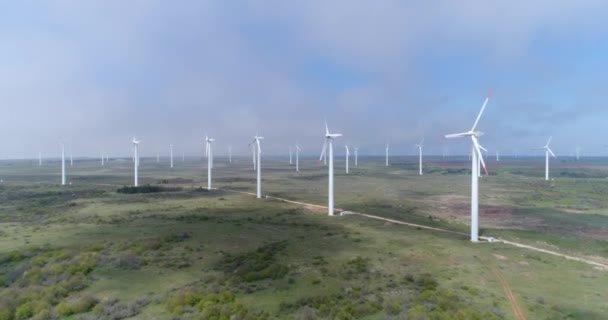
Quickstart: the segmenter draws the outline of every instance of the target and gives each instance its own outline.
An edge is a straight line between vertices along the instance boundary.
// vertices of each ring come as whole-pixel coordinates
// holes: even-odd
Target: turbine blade
[[[552,139],[552,136],[549,137],[551,138],[549,138],[547,143],[546,146],[547,147],[548,147]]]
[[[328,125],[325,117],[324,119],[326,131],[326,135],[329,135],[329,132]]]
[[[319,160],[320,161],[322,160],[326,152],[327,144],[327,139],[326,139],[324,144],[322,150]]]
[[[444,135],[444,138],[457,138],[469,136],[472,135],[468,132],[463,132],[465,133],[460,133],[450,134]]]
[[[481,117],[490,98],[492,94],[492,93],[491,89],[486,98],[478,115],[471,130],[471,131],[475,131],[476,128]]]
[[[475,147],[475,150],[485,172],[486,176],[488,175],[487,166],[486,168],[485,162],[482,155],[481,149],[476,137],[475,136],[471,136],[472,141]],[[475,172],[474,174],[476,174]]]
[[[555,154],[553,153],[551,149],[547,147],[548,148],[546,148],[549,153],[555,158],[557,158]]]

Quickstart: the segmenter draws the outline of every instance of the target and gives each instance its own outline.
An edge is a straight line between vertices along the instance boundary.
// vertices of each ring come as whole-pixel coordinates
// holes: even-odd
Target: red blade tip
[[[490,98],[491,97],[493,93],[493,89],[490,89],[488,93],[488,98]]]

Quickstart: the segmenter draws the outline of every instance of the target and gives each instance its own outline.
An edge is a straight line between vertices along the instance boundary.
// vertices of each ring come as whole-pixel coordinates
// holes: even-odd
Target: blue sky
[[[0,157],[34,157],[40,152],[57,157],[62,140],[71,145],[76,155],[97,155],[102,148],[115,155],[127,155],[133,134],[142,140],[143,154],[168,153],[169,142],[188,155],[199,155],[204,151],[202,141],[205,131],[216,138],[220,156],[230,144],[237,153],[248,154],[247,143],[257,131],[266,137],[264,149],[267,154],[284,153],[297,139],[306,152],[317,154],[322,146],[324,115],[334,130],[345,134],[338,144],[358,145],[362,153],[371,153],[389,141],[395,153],[408,154],[416,152],[412,146],[424,136],[427,146],[436,153],[447,144],[454,154],[467,151],[467,141],[442,141],[440,135],[469,129],[489,89],[495,91],[480,125],[484,146],[507,154],[517,147],[522,153],[542,144],[553,134],[553,149],[560,155],[571,155],[579,145],[587,155],[606,155],[604,134],[607,94],[608,25],[604,23],[608,5],[605,1],[454,1],[277,1],[63,1],[17,1],[0,3],[0,94],[2,150]]]

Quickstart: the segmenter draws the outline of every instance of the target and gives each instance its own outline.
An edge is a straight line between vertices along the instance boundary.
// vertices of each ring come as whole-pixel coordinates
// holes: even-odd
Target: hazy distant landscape
[[[606,269],[500,243],[472,244],[468,239],[469,203],[467,182],[470,177],[466,158],[431,158],[424,176],[418,176],[416,158],[397,157],[385,168],[381,158],[362,157],[350,175],[343,174],[343,160],[336,163],[336,208],[456,231],[452,233],[426,230],[353,215],[328,217],[326,210],[228,191],[255,192],[255,176],[248,158],[238,158],[231,164],[221,157],[215,161],[215,186],[221,190],[206,190],[205,166],[200,159],[188,158],[171,170],[164,159],[157,165],[154,159],[142,158],[140,170],[144,187],[137,194],[130,186],[132,178],[132,161],[112,159],[103,169],[97,160],[77,160],[68,170],[69,186],[58,187],[58,162],[51,162],[39,167],[35,161],[4,161],[0,162],[1,192],[0,279],[4,287],[0,294],[0,319],[50,318],[95,319],[519,319],[506,292],[511,292],[516,307],[529,319],[602,319],[606,313]],[[481,179],[481,235],[504,239],[608,264],[608,207],[606,159],[570,160],[554,163],[554,181],[542,181],[543,165],[540,159],[488,160],[492,175]],[[319,205],[326,204],[325,167],[310,158],[302,161],[300,174],[283,158],[265,159],[263,194]]]

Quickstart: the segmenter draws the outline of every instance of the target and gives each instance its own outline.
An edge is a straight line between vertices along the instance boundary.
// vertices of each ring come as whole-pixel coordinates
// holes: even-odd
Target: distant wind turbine
[[[499,162],[500,160],[499,156],[499,152],[497,149],[496,154],[496,161]]]
[[[71,144],[70,146],[70,166],[73,166],[73,156]]]
[[[419,175],[423,175],[422,168],[422,152],[424,139],[422,139],[420,143],[416,145],[415,145],[419,150]]]
[[[262,189],[261,182],[261,150],[260,141],[264,139],[263,137],[257,135],[257,132],[253,140],[250,144],[252,144],[254,149],[254,156],[256,156],[257,156],[257,159],[254,158],[254,163],[257,167],[257,193],[256,195],[259,200],[261,197],[261,187]]]
[[[472,144],[472,157],[471,161],[472,165],[471,175],[472,173],[471,184],[471,242],[479,242],[478,233],[479,233],[478,220],[478,160],[484,168],[486,175],[488,174],[482,154],[478,139],[483,133],[475,130],[477,126],[491,95],[491,91],[486,98],[471,130],[466,132],[446,135],[445,138],[455,138],[470,137]]]
[[[301,150],[297,141],[295,146],[296,152],[296,172],[299,172],[299,153]]]
[[[355,158],[355,167],[358,167],[358,149],[360,148],[356,147],[354,148]]]
[[[332,217],[334,214],[334,178],[333,155],[333,145],[332,140],[342,136],[342,134],[336,133],[333,134],[329,132],[327,121],[325,121],[325,130],[326,128],[325,137],[325,141],[319,161],[328,155],[329,159],[328,176],[328,214]]]
[[[350,173],[349,172],[349,158],[350,154],[348,146],[344,146],[345,148],[346,168],[346,174]]]
[[[211,190],[212,186],[212,175],[213,161],[212,144],[215,140],[207,136],[205,137],[206,145],[206,154],[208,162],[208,190]]]
[[[545,180],[549,181],[549,155],[552,155],[555,159],[556,157],[555,155],[549,147],[549,145],[552,139],[552,135],[547,142],[546,146],[535,148],[537,150],[544,150],[545,152],[545,165],[546,163],[545,172]]]
[[[389,167],[389,145],[387,142],[385,150],[385,166]]]
[[[137,187],[138,185],[138,175],[139,159],[138,146],[140,142],[135,139],[135,136],[132,141],[133,145],[133,149],[134,169],[134,186]]]
[[[292,165],[293,164],[292,159],[292,148],[293,147],[289,146],[289,165]]]
[[[62,153],[62,160],[61,167],[62,183],[60,184],[65,185],[66,183],[66,177],[65,158],[65,145],[63,144],[61,145]]]
[[[174,167],[173,158],[173,144],[170,144],[170,168],[173,168]]]
[[[229,164],[230,163],[232,163],[232,151],[231,146],[228,146]]]
[[[580,159],[580,155],[581,147],[577,147],[576,150],[576,160],[579,161]]]
[[[101,156],[101,166],[103,167],[105,163],[104,162],[105,160],[104,151],[102,147]]]

